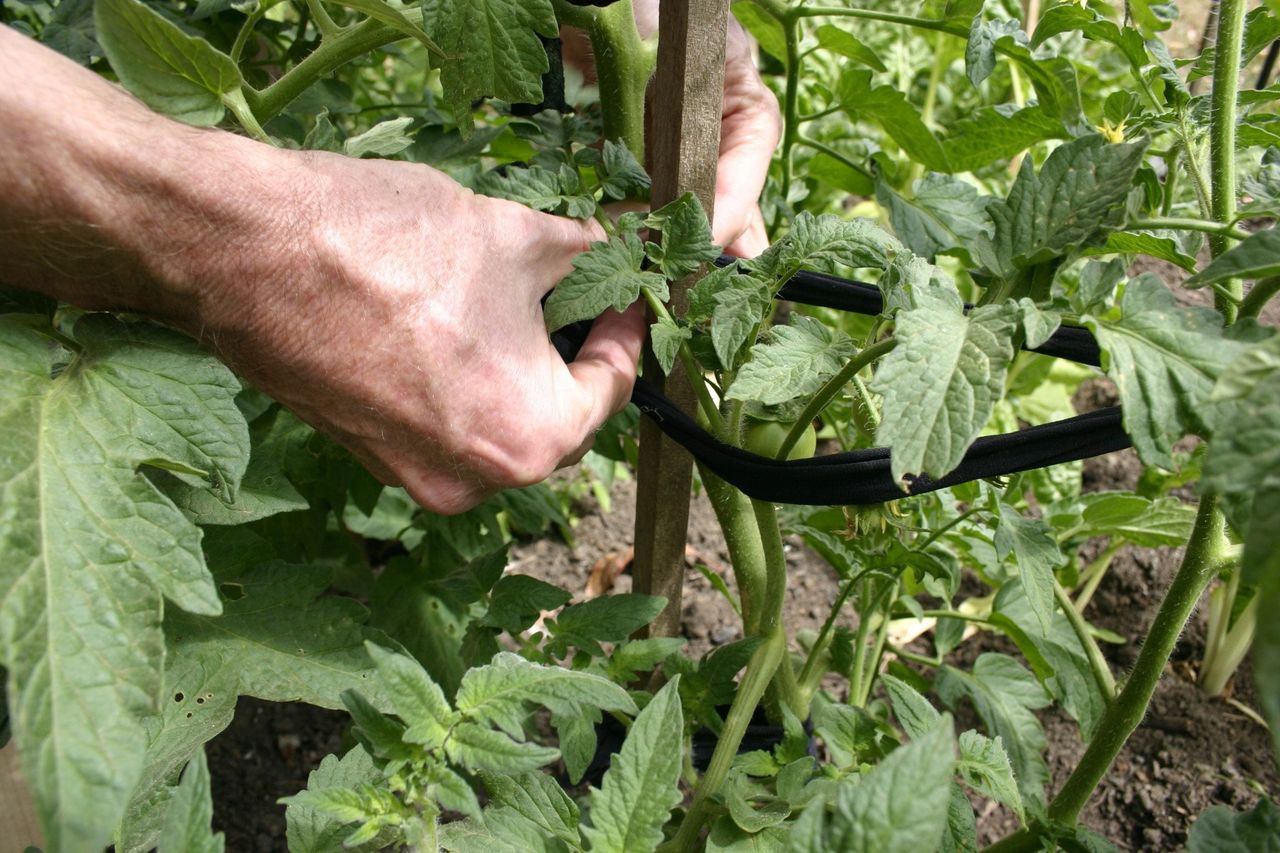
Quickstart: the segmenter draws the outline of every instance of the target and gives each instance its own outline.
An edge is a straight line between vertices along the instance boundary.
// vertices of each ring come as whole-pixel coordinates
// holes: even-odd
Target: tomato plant
[[[203,746],[229,724],[239,695],[346,709],[355,746],[325,760],[287,805],[289,849],[890,850],[977,849],[973,797],[1005,806],[1020,827],[990,850],[1111,849],[1077,820],[1139,721],[1195,604],[1213,586],[1205,688],[1220,692],[1252,639],[1263,714],[1280,731],[1280,627],[1258,615],[1279,606],[1280,338],[1259,319],[1280,288],[1280,126],[1276,85],[1241,91],[1240,74],[1280,33],[1275,7],[1222,0],[1215,47],[1175,60],[1162,40],[1174,9],[1159,3],[1048,2],[1033,19],[1017,4],[963,0],[857,5],[764,0],[733,3],[733,12],[759,43],[786,125],[761,204],[772,246],[757,258],[720,260],[704,210],[688,193],[661,209],[609,219],[605,202],[646,200],[644,97],[656,53],[635,29],[631,1],[510,0],[174,2],[26,0],[0,19],[123,84],[154,109],[194,125],[233,124],[264,143],[429,163],[480,192],[601,224],[607,236],[585,252],[543,306],[549,333],[645,299],[659,366],[690,378],[701,422],[720,445],[768,457],[770,478],[799,477],[814,449],[817,417],[849,455],[884,447],[895,498],[870,507],[775,505],[701,459],[700,479],[725,533],[744,639],[693,660],[673,637],[632,638],[662,610],[663,599],[632,593],[570,604],[570,593],[506,567],[512,537],[572,532],[566,497],[545,485],[504,493],[456,519],[426,513],[183,336],[133,316],[87,313],[8,292],[0,305],[0,519],[0,651],[8,715],[50,850],[217,850]],[[1094,375],[1115,383],[1126,435],[1148,471],[1138,492],[1084,492],[1079,460],[951,482],[982,437],[1072,418],[1074,393]],[[1186,548],[1130,670],[1114,672],[1086,609],[1123,546]],[[798,537],[830,563],[840,589],[822,626],[801,644],[785,621],[786,536]],[[860,314],[777,303],[804,272],[870,282],[878,307]],[[1074,720],[1087,749],[1064,785],[1051,792],[1039,710],[1054,702]],[[634,409],[603,430],[585,469],[606,483],[634,451]],[[560,27],[583,29],[595,48],[599,87],[554,72]],[[1249,814],[1208,813],[1189,837],[1203,851],[1275,819],[1268,801]],[[627,730],[602,779],[582,790],[606,717]],[[1073,364],[1038,352],[1062,329],[1090,341],[1096,356]],[[773,748],[738,753],[747,726],[761,710],[782,734]],[[1005,638],[966,668],[953,655],[970,626]],[[895,644],[890,626],[908,618],[929,626],[928,644]],[[719,737],[707,767],[694,768],[688,744],[695,729]],[[669,308],[670,282],[702,274],[681,311]],[[1180,270],[1167,281],[1132,264],[1141,255]],[[965,706],[978,723],[958,733],[953,712]]]

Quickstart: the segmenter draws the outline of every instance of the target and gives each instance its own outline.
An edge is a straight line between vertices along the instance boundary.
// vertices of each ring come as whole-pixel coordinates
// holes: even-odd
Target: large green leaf
[[[1241,345],[1223,337],[1221,316],[1208,309],[1178,306],[1172,293],[1154,276],[1145,275],[1129,282],[1121,300],[1119,314],[1085,319],[1098,341],[1103,354],[1103,367],[1117,385],[1124,415],[1124,426],[1143,462],[1173,469],[1172,444],[1188,432],[1206,432],[1205,405],[1217,377],[1229,360],[1241,351]]]
[[[1032,106],[1013,112],[997,107],[980,108],[956,122],[950,135],[942,141],[952,167],[957,172],[974,170],[998,160],[1010,159],[1035,144],[1046,140],[1068,138],[1068,133],[1061,120],[1049,115],[1041,106]]]
[[[727,394],[728,399],[755,401],[767,405],[777,404],[814,393],[843,367],[844,363],[856,353],[855,345],[845,333],[804,315],[793,315],[791,325],[777,326],[770,330],[768,337],[752,347],[750,360],[743,365]]]
[[[874,267],[883,268],[894,253],[902,249],[901,244],[872,220],[864,218],[846,219],[830,214],[815,216],[803,211],[793,221],[789,231],[756,258],[743,264],[746,268],[768,282],[774,291],[801,268],[825,272],[837,272],[844,268]]]
[[[94,0],[97,37],[114,71],[128,89],[155,110],[190,124],[202,126],[215,125],[223,118],[228,96],[239,95],[243,80],[233,60],[202,39],[185,33],[176,25],[138,0]]]
[[[591,826],[583,830],[592,850],[601,853],[638,853],[655,849],[663,837],[662,829],[672,809],[681,799],[678,783],[684,755],[684,729],[677,675],[659,692],[633,722],[620,753],[614,755],[600,789],[592,789],[590,797]]]
[[[910,199],[898,194],[884,179],[876,179],[876,199],[888,212],[894,231],[913,253],[931,261],[940,253],[965,252],[973,240],[988,230],[990,226],[983,202],[972,185],[946,175],[932,173],[915,182]]]
[[[193,482],[208,481],[232,495],[247,461],[248,431],[233,399],[240,386],[230,372],[184,337],[147,325],[126,325],[104,315],[82,316],[73,330],[79,350],[73,353],[57,343],[44,321],[10,315],[0,320],[0,554],[0,662],[8,671],[8,698],[25,774],[34,793],[48,844],[55,849],[89,849],[106,845],[141,770],[146,739],[142,719],[158,712],[164,651],[160,625],[163,596],[189,611],[213,615],[221,608],[200,548],[200,531],[137,470],[143,464],[167,467]]]
[[[555,37],[559,31],[551,0],[423,0],[423,27],[449,58],[439,65],[447,105],[459,120],[469,115],[474,100],[490,96],[516,103],[538,103],[542,96],[542,75],[549,67],[547,56],[538,36]],[[470,127],[471,121],[462,121],[464,128]]]
[[[945,830],[950,806],[952,777],[955,771],[955,743],[950,716],[944,716],[930,733],[896,750],[864,777],[846,782],[838,789],[827,831],[824,849],[855,853],[913,853],[937,848]]]
[[[966,315],[959,295],[952,289],[932,288],[913,291],[914,307],[899,313],[896,326],[897,347],[884,359],[871,386],[884,397],[884,415],[877,432],[877,443],[891,447],[893,477],[900,482],[904,476],[926,473],[934,478],[944,476],[956,467],[989,418],[996,402],[1002,398],[1006,372],[1015,352],[1012,339],[1018,328],[1018,310],[1013,303],[983,306]]]
[[[1047,744],[1041,724],[1033,712],[1049,704],[1049,697],[1034,677],[1010,657],[995,653],[983,653],[975,662],[970,673],[946,665],[941,669],[937,687],[939,696],[952,708],[963,698],[969,698],[991,735],[1001,739],[1015,773],[1023,802],[1044,803],[1044,787],[1049,779],[1048,768],[1042,754]]]
[[[482,774],[482,778],[490,797],[490,807],[508,807],[532,823],[548,836],[557,838],[569,845],[578,845],[580,812],[575,802],[566,795],[552,777],[542,773],[530,773],[513,776],[496,774]]]
[[[234,499],[228,503],[216,493],[205,488],[195,487],[163,472],[153,473],[153,478],[166,494],[199,525],[233,525],[246,523],[279,513],[308,509],[308,503],[294,488],[284,473],[284,461],[299,433],[291,419],[276,411],[255,420],[250,429],[252,448],[250,459]]]
[[[438,748],[443,743],[457,717],[441,689],[428,675],[418,662],[404,655],[369,644],[367,650],[377,668],[378,676],[397,714],[408,728],[401,736],[404,741],[423,745],[428,749]]]
[[[1025,160],[1007,199],[990,203],[988,210],[995,227],[991,240],[982,240],[977,250],[990,270],[1006,277],[1019,270],[1100,242],[1123,223],[1126,202],[1137,170],[1142,162],[1145,143],[1111,144],[1098,134],[1066,142],[1051,154],[1037,175],[1029,159]]]
[[[586,707],[634,714],[636,707],[626,690],[600,676],[585,672],[532,663],[513,653],[499,653],[488,666],[469,670],[463,678],[456,697],[456,709],[470,719],[493,723],[514,736],[522,732],[527,703],[537,703],[563,715],[579,713]]]
[[[959,738],[960,761],[958,767],[959,773],[968,785],[979,793],[1008,807],[1021,819],[1025,817],[1021,796],[1018,790],[1009,758],[999,737],[988,738],[975,731],[970,730],[962,733]]]
[[[218,653],[239,666],[240,693],[271,701],[303,701],[326,708],[343,708],[339,695],[346,689],[358,689],[380,707],[388,707],[385,692],[378,687],[373,665],[363,645],[368,640],[388,642],[381,632],[363,626],[368,611],[352,599],[321,595],[331,582],[330,571],[275,562],[259,566],[221,584],[223,615],[214,617],[170,611],[166,616],[165,633],[175,653]]]

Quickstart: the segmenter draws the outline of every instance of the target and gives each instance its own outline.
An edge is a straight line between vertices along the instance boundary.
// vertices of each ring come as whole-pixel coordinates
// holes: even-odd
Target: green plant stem
[[[1094,677],[1103,696],[1109,701],[1116,696],[1116,681],[1087,623],[1072,602],[1067,592],[1055,578],[1054,583],[1054,594],[1057,601],[1073,630],[1089,661]]]
[[[858,164],[834,148],[824,143],[806,136],[797,134],[795,143],[825,154],[845,166],[863,175],[869,179],[873,179],[871,173],[864,167]]]
[[[786,71],[783,108],[784,118],[783,138],[781,144],[782,182],[782,196],[784,200],[789,198],[793,175],[794,148],[799,134],[799,117],[798,94],[801,60],[799,54],[799,22],[793,15],[788,15],[780,21],[784,29],[786,58]]]
[[[912,545],[912,551],[922,552],[953,528],[965,520],[984,510],[984,506],[975,506],[958,515],[939,528],[929,533],[922,542]]]
[[[1265,306],[1280,290],[1280,276],[1257,281],[1240,303],[1238,314],[1238,318],[1247,318],[1256,319]]]
[[[248,40],[257,24],[269,10],[278,4],[279,0],[270,0],[259,4],[247,17],[237,34],[229,55],[234,63],[238,64]]]
[[[1218,29],[1216,38],[1213,83],[1211,94],[1210,154],[1211,203],[1213,218],[1222,223],[1229,223],[1235,220],[1237,191],[1235,164],[1237,102],[1244,23],[1247,0],[1220,0]],[[1228,324],[1236,319],[1237,309],[1242,293],[1242,283],[1236,279],[1226,283],[1227,291],[1235,296],[1235,304],[1220,295],[1216,300],[1218,309]],[[1211,252],[1215,258],[1233,245],[1230,238],[1214,234],[1210,239]]]
[[[932,668],[935,668],[941,665],[941,661],[932,659],[925,656],[914,653],[889,643],[887,647],[890,653],[907,661]]]
[[[318,29],[324,39],[336,38],[342,34],[343,28],[336,24],[323,6],[322,0],[307,0],[307,6]]]
[[[897,343],[896,338],[888,338],[862,350],[846,364],[812,396],[784,439],[775,455],[777,459],[786,459],[807,428],[843,387],[864,368],[893,349]]]
[[[327,39],[311,53],[263,91],[245,87],[245,97],[257,119],[263,124],[277,115],[304,91],[317,81],[353,59],[406,36],[389,27],[370,18],[332,38]],[[421,24],[421,8],[408,7],[402,12],[414,24]]]
[[[891,620],[888,612],[883,612],[878,626],[869,667],[865,676],[862,681],[862,692],[857,701],[857,706],[864,707],[870,699],[870,695],[880,668],[887,642]],[[888,611],[892,606],[892,601],[896,600],[900,587],[900,581],[895,580],[891,587],[892,592],[888,595],[889,605]]]
[[[274,144],[269,136],[260,125],[244,95],[244,90],[234,90],[223,95],[223,102],[226,107],[236,118],[241,125],[251,136],[259,141],[269,144]]]
[[[659,850],[674,853],[694,850],[703,825],[711,813],[710,799],[718,793],[737,754],[738,748],[759,703],[780,665],[785,663],[786,651],[786,636],[780,629],[767,635],[761,646],[756,650],[746,668],[711,760],[695,791],[694,798],[675,837]]]
[[[865,9],[845,7],[803,6],[791,11],[796,18],[823,17],[846,17],[878,21],[945,33],[968,39],[968,27],[951,21],[929,19]]]
[[[704,466],[699,465],[699,473],[722,531],[738,588],[743,614],[744,637],[759,635],[759,625],[766,592],[765,558],[758,527],[748,498]]]
[[[850,704],[859,707],[864,705],[874,679],[867,671],[867,640],[870,630],[873,616],[881,616],[881,622],[887,622],[887,616],[881,613],[881,609],[888,594],[897,588],[897,581],[887,582],[876,594],[864,611],[861,606],[869,596],[871,585],[869,580],[864,583],[864,595],[860,597],[859,623],[854,643],[854,653],[850,676],[850,686],[849,690]],[[882,624],[877,624],[877,632],[881,628]]]
[[[1074,607],[1078,612],[1082,614],[1096,591],[1106,573],[1111,562],[1123,543],[1114,540],[1086,569],[1081,575],[1085,580],[1085,586],[1075,600]]]
[[[1185,230],[1201,232],[1226,239],[1241,240],[1245,239],[1249,236],[1249,232],[1229,224],[1193,218],[1159,217],[1133,221],[1128,224],[1127,229],[1146,230]]]
[[[1055,824],[1072,824],[1130,736],[1144,716],[1153,693],[1176,642],[1201,595],[1212,577],[1226,540],[1223,518],[1214,495],[1206,495],[1200,502],[1195,526],[1180,567],[1161,604],[1125,685],[1103,714],[1093,739],[1067,781],[1048,807],[1048,819]],[[987,853],[1040,850],[1039,827],[1032,827],[1016,833],[987,848]]]
[[[1178,169],[1180,159],[1178,150],[1175,148],[1171,155],[1166,158],[1167,166],[1167,174],[1163,186],[1163,194],[1161,206],[1161,215],[1165,217],[1169,216],[1176,197]]]
[[[848,579],[843,585],[803,665],[797,679],[802,689],[808,692],[809,682],[813,675],[817,660],[821,657],[829,645],[835,622],[854,588],[857,578]]]
[[[645,137],[644,130],[645,93],[657,56],[641,39],[636,28],[631,0],[621,0],[607,7],[595,10],[588,32],[594,54],[603,113],[604,137],[611,140],[621,140],[640,162],[644,162]]]

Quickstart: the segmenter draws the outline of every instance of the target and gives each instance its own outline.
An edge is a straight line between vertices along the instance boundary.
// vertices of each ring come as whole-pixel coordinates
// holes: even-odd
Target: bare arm
[[[627,400],[644,329],[640,311],[602,316],[577,361],[566,367],[546,338],[539,301],[570,268],[571,259],[596,235],[595,226],[530,211],[516,204],[475,196],[439,172],[423,166],[279,150],[222,131],[193,129],[162,118],[93,74],[5,27],[0,28],[0,281],[90,308],[126,309],[152,316],[199,337],[252,382],[347,447],[384,480],[403,484],[426,507],[447,512],[463,511],[498,489],[533,483],[586,450],[595,429]]]

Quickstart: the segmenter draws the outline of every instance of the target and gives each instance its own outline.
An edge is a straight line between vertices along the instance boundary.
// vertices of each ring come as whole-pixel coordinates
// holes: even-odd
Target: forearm
[[[211,303],[224,303],[234,295],[224,293],[227,263],[234,263],[238,247],[226,244],[251,231],[269,199],[253,200],[252,193],[279,183],[260,180],[275,154],[269,147],[220,131],[191,128],[163,118],[101,78],[4,26],[0,30],[0,179],[0,284],[37,291],[86,308],[139,311],[186,328],[197,322]],[[211,282],[201,273],[218,252],[219,281]]]

